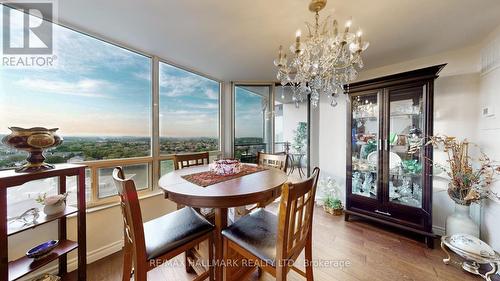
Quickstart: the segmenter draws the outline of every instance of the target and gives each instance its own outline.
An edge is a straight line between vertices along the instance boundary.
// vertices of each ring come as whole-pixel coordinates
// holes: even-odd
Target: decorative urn
[[[45,150],[58,146],[63,142],[63,138],[54,133],[59,129],[57,128],[49,129],[41,127],[35,127],[27,129],[16,127],[9,127],[11,133],[2,139],[2,143],[15,149],[25,151],[29,153],[26,164],[14,171],[19,172],[34,172],[46,170],[55,168],[53,167],[55,166],[44,162],[46,157],[43,154]]]

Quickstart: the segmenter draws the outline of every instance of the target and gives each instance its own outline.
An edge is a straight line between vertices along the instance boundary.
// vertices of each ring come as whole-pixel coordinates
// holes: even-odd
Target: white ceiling
[[[272,62],[280,44],[287,46],[293,42],[296,28],[304,29],[304,21],[312,21],[313,15],[307,10],[309,0],[184,0],[180,1],[166,0],[161,1],[149,0],[59,0],[59,21],[74,27],[158,56],[222,80],[275,80],[275,70]],[[500,24],[500,0],[330,0],[322,13],[323,17],[335,10],[334,16],[342,22],[352,15],[355,28],[362,27],[366,38],[372,44],[366,53],[366,67],[371,68],[429,55],[477,43]]]

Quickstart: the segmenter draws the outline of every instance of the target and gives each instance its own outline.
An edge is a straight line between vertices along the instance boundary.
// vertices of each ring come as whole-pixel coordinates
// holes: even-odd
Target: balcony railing
[[[240,144],[234,144],[234,157],[242,162],[247,163],[257,163],[257,152],[269,152],[269,148],[268,143],[242,143]],[[290,145],[290,142],[275,142],[274,145],[274,153],[284,152],[288,153]]]

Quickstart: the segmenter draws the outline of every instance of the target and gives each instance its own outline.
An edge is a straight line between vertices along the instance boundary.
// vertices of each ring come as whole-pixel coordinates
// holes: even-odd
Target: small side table
[[[447,265],[451,263],[455,263],[459,265],[466,271],[473,274],[478,275],[488,281],[491,281],[491,277],[493,277],[498,270],[500,262],[500,255],[496,251],[494,256],[484,256],[475,254],[456,247],[452,245],[450,240],[451,236],[443,236],[441,239],[441,246],[442,250],[446,253],[447,257],[442,260]],[[480,264],[489,264],[492,268],[488,273],[483,274],[479,272]],[[465,260],[463,262],[453,261],[451,259],[450,253],[448,250],[452,251]]]
[[[289,160],[291,164],[290,167],[291,168],[288,173],[288,175],[292,174],[294,171],[296,167],[298,171],[300,178],[306,177],[305,176],[305,174],[303,170],[302,164],[302,160],[305,155],[304,153],[290,153],[289,156]]]

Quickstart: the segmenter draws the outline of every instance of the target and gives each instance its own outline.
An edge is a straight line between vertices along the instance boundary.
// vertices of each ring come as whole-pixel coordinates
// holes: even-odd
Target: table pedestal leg
[[[223,241],[221,231],[227,227],[227,216],[228,208],[216,208],[215,211],[215,232],[214,236],[215,244],[215,280],[220,281],[224,280],[223,277],[224,273],[223,260]]]

